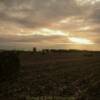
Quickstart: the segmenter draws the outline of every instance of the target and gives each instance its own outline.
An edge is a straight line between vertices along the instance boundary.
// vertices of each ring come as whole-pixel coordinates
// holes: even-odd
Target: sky
[[[39,49],[47,48],[54,49],[70,49],[91,50],[99,50],[100,52],[100,0],[0,0],[0,49],[19,49],[30,50],[33,48],[31,47],[36,47]]]

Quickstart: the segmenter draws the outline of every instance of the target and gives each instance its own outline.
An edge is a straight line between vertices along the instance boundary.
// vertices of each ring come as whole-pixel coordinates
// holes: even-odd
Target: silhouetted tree
[[[37,48],[35,47],[33,47],[33,52],[36,53],[37,52]]]

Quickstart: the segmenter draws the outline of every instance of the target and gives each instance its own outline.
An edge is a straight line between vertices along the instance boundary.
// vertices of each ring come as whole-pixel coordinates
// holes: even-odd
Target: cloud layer
[[[84,0],[84,2],[81,0],[0,0],[0,42],[1,48],[7,47],[5,45],[5,44],[9,46],[13,43],[13,45],[9,47],[12,48],[12,46],[18,47],[17,44],[26,43],[26,47],[25,45],[24,48],[28,48],[33,46],[32,43],[37,46],[41,48],[45,47],[60,48],[66,48],[67,45],[69,47],[67,48],[80,49],[84,49],[87,47],[83,46],[79,47],[78,45],[72,43],[68,38],[71,37],[82,37],[90,40],[94,42],[96,44],[89,47],[88,48],[88,49],[93,50],[100,50],[99,46],[97,47],[100,43],[100,1],[98,0]],[[40,30],[45,28],[46,29],[52,30],[50,31],[55,32],[56,35],[50,32],[41,32]],[[65,34],[60,35],[56,32],[61,32]],[[42,35],[45,33],[49,35],[46,36]],[[17,34],[21,34],[20,36]],[[70,33],[69,34],[69,35],[66,34]]]

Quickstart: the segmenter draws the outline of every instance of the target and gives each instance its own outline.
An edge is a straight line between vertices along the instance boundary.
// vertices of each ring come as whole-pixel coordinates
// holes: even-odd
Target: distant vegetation
[[[46,49],[39,51],[38,52],[36,48],[33,48],[33,51],[1,51],[0,54],[0,100],[99,100],[100,98],[100,52],[87,51],[69,50],[68,51],[64,50],[59,50],[51,49],[53,50]]]

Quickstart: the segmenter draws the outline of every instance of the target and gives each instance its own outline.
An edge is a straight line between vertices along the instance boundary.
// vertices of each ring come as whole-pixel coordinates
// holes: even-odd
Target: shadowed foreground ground
[[[100,98],[100,52],[77,51],[68,51],[44,52],[34,52],[14,51],[4,51],[0,53],[0,100],[99,100]]]

